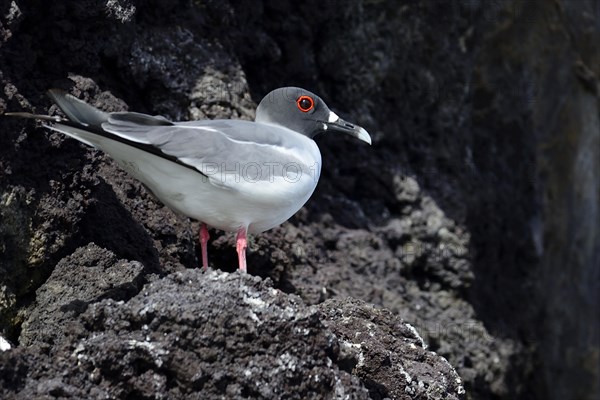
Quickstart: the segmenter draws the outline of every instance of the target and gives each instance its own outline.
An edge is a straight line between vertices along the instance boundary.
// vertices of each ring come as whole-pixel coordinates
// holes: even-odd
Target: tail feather
[[[34,119],[47,121],[54,122],[59,122],[64,121],[64,119],[58,116],[51,116],[38,114],[34,114],[26,112],[7,112],[1,115],[7,116],[30,119]]]
[[[71,121],[79,123],[86,126],[91,126],[100,127],[102,123],[108,121],[109,114],[102,111],[86,103],[72,95],[62,90],[56,89],[49,89],[48,94],[51,98],[69,118]]]

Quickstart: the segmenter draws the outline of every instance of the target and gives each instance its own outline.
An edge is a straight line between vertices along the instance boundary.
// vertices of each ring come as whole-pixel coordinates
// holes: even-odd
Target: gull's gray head
[[[255,122],[277,124],[312,138],[317,134],[331,131],[345,133],[371,144],[371,139],[366,130],[357,125],[349,123],[343,120],[330,110],[320,97],[306,90],[296,87],[285,87],[274,90],[264,97],[256,111]]]

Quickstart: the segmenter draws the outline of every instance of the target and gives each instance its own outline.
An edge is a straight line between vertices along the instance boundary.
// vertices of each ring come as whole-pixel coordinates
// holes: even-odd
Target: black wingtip
[[[68,93],[66,90],[57,88],[51,88],[46,91],[46,93],[50,99],[54,102],[58,104],[58,99],[66,97]]]
[[[83,125],[99,127],[104,122],[108,120],[108,114],[90,105],[65,91],[65,90],[52,88],[47,91],[48,95],[68,117],[72,121]]]
[[[68,93],[66,90],[58,88],[51,88],[47,90],[47,94],[52,97],[55,94],[63,95]]]

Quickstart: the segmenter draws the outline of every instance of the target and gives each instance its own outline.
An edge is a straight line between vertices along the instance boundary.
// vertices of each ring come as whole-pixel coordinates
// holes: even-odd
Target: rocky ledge
[[[600,398],[600,282],[599,276],[600,66],[598,47],[600,11],[597,1],[451,1],[235,1],[89,0],[52,2],[0,0],[0,114],[8,110],[55,114],[57,110],[43,93],[57,86],[106,111],[132,110],[179,120],[210,118],[253,118],[257,100],[276,87],[296,85],[318,93],[337,114],[366,128],[374,138],[372,148],[328,134],[316,139],[323,157],[322,175],[316,191],[304,208],[282,226],[251,238],[248,253],[249,276],[237,274],[232,235],[214,232],[209,248],[212,272],[198,270],[197,223],[169,211],[105,155],[33,123],[0,117],[0,350],[0,398],[346,398],[397,399],[424,398],[594,400]]]

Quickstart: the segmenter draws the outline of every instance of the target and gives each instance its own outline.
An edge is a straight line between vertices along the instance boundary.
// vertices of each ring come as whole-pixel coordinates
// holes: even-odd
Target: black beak
[[[361,140],[366,142],[371,145],[372,143],[371,138],[368,132],[363,128],[359,126],[345,121],[338,117],[334,112],[330,112],[330,114],[327,122],[323,121],[323,127],[325,131],[334,131],[348,134]]]

